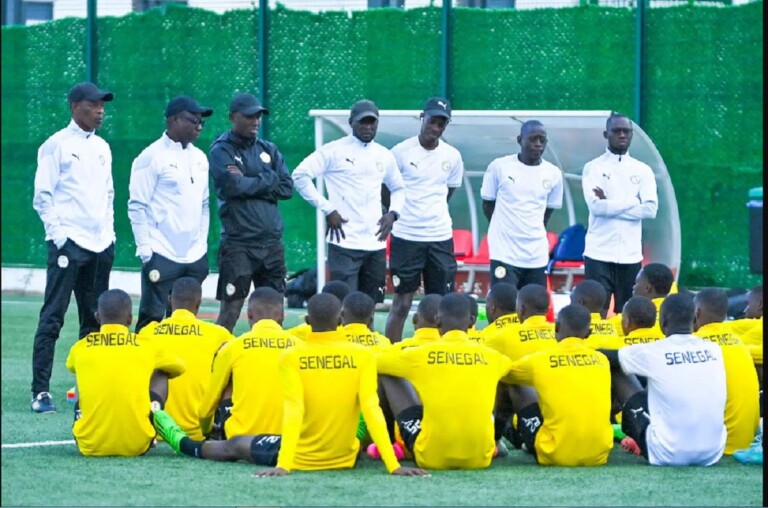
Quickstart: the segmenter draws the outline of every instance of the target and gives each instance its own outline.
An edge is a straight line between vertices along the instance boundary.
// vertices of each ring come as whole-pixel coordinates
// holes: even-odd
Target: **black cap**
[[[230,113],[240,113],[246,116],[254,115],[260,112],[267,114],[269,114],[268,109],[262,106],[258,98],[251,94],[247,93],[243,93],[235,96],[230,103]]]
[[[350,117],[352,121],[358,121],[366,117],[373,117],[377,119],[379,118],[379,111],[376,105],[371,100],[359,100],[351,107]]]
[[[181,95],[170,100],[166,108],[165,113],[166,118],[173,116],[183,111],[186,111],[192,113],[200,114],[204,117],[212,116],[213,110],[210,108],[204,107],[197,103],[191,96]]]
[[[432,97],[426,101],[424,108],[424,114],[431,116],[441,116],[450,119],[451,117],[451,107],[450,103],[447,99],[440,97]]]
[[[101,90],[95,85],[89,82],[84,82],[76,84],[72,87],[68,95],[68,102],[79,102],[85,100],[98,101],[96,100],[113,101],[113,93]]]

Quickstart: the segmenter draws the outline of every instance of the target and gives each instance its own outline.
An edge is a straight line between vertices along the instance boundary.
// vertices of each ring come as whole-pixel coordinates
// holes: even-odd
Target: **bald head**
[[[537,284],[528,284],[519,290],[517,298],[517,313],[521,322],[532,316],[540,315],[545,316],[549,308],[549,295],[545,287]]]
[[[183,309],[187,310],[195,314],[198,312],[202,298],[202,287],[199,281],[191,277],[181,277],[173,283],[170,297],[172,310]]]
[[[254,290],[249,297],[247,314],[249,322],[251,326],[257,322],[264,319],[274,320],[281,325],[284,319],[284,301],[283,294],[270,287],[259,287]]]
[[[308,301],[307,312],[308,310],[307,321],[311,327],[313,332],[323,332],[336,330],[340,322],[341,303],[336,296],[330,294],[320,293],[312,296]]]
[[[578,304],[584,306],[592,313],[601,313],[603,310],[603,305],[607,297],[606,289],[599,282],[589,279],[583,281],[576,285],[571,293],[570,300],[572,304]]]
[[[660,325],[663,333],[667,336],[678,334],[688,334],[692,333],[694,324],[694,305],[693,298],[687,294],[674,294],[666,297],[663,302],[660,311]]]
[[[562,340],[569,337],[585,338],[590,335],[590,327],[591,317],[589,309],[582,305],[573,303],[562,308],[558,314],[555,325],[556,337],[558,341]]]
[[[419,302],[416,313],[413,318],[414,329],[427,328],[438,328],[438,309],[442,296],[438,294],[428,294]]]
[[[542,131],[547,132],[542,122],[537,120],[530,120],[525,122],[521,126],[520,135],[523,137],[527,137],[532,133],[538,131]]]
[[[365,293],[359,291],[355,291],[350,293],[343,299],[341,312],[342,324],[346,325],[354,323],[359,323],[368,326],[373,322],[373,317],[375,309],[375,303],[373,299]]]
[[[694,307],[695,323],[694,330],[698,330],[701,327],[711,323],[719,323],[725,321],[728,311],[728,298],[726,292],[717,288],[710,287],[700,290],[694,297]]]
[[[116,324],[126,326],[130,326],[132,319],[132,302],[130,297],[125,291],[118,289],[112,289],[104,292],[98,297],[96,318],[101,325]]]
[[[457,293],[449,293],[440,300],[438,307],[438,320],[440,333],[443,334],[449,331],[459,330],[465,333],[470,326],[470,306],[465,295]]]

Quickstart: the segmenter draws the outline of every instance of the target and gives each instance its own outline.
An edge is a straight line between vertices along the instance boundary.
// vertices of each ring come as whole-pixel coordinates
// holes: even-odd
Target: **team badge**
[[[69,264],[69,260],[67,256],[63,255],[60,255],[57,260],[57,263],[60,268],[67,268]]]
[[[260,159],[266,164],[267,164],[271,163],[271,159],[272,160],[268,152],[262,152],[260,155]]]
[[[505,267],[503,266],[499,266],[495,268],[494,273],[495,277],[498,279],[503,279],[506,275],[507,272]]]
[[[544,179],[542,182],[543,188],[547,190],[551,189],[552,185],[552,184],[551,180],[547,179]]]
[[[630,178],[631,183],[634,184],[639,184],[640,182],[640,177],[637,175],[632,175]]]
[[[382,162],[381,161],[377,161],[379,162],[376,162],[376,167],[379,172],[383,172],[384,170],[384,166]]]
[[[397,275],[393,275],[392,278],[392,282],[394,287],[398,287],[400,284],[400,279]]]
[[[445,160],[443,160],[441,166],[444,171],[449,171],[451,166],[449,161]]]
[[[154,283],[158,282],[160,278],[160,274],[159,270],[155,269],[154,269],[149,272],[148,277],[150,281]]]
[[[152,413],[156,413],[156,412],[161,410],[162,409],[161,405],[159,401],[151,401],[150,408]]]
[[[228,283],[225,288],[226,293],[229,297],[230,296],[234,295],[236,289],[234,285],[232,283]]]
[[[99,160],[101,165],[104,166],[106,162],[105,158],[103,154],[100,154],[99,156]]]

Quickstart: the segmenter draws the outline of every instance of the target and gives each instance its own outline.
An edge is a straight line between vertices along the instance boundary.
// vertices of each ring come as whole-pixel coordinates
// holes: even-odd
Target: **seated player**
[[[403,441],[419,466],[436,469],[477,469],[489,467],[495,450],[494,427],[492,417],[496,387],[500,379],[507,374],[511,362],[498,352],[469,341],[466,333],[470,320],[470,308],[466,296],[458,293],[449,293],[439,301],[438,323],[442,339],[423,344],[417,347],[390,348],[377,355],[378,373],[394,377],[394,382],[388,376],[382,380],[392,411],[395,415]],[[412,384],[415,392],[399,381],[405,380]]]
[[[476,298],[473,296],[467,294],[470,304],[470,321],[471,325],[467,332],[469,340],[476,342],[481,342],[483,338],[482,330],[479,330],[475,327],[478,320],[479,310],[479,306]]]
[[[585,345],[583,340],[590,335],[590,310],[580,304],[571,304],[560,310],[556,323],[557,344],[552,348],[525,356],[513,363],[506,381],[532,386],[538,397],[525,400],[518,414],[518,424],[526,450],[533,454],[540,465],[577,466],[596,466],[605,464],[613,444],[613,430],[609,422],[611,406],[611,376],[608,358]]]
[[[281,431],[284,397],[279,383],[278,360],[280,353],[302,341],[282,329],[284,314],[283,295],[270,287],[259,287],[252,292],[248,301],[247,315],[251,330],[232,340],[220,350],[214,363],[210,383],[199,407],[199,420],[202,431],[206,436],[212,432],[214,424],[223,430],[222,438],[244,435],[267,434],[277,434]]]
[[[650,263],[641,268],[636,277],[635,283],[633,287],[633,296],[643,296],[652,300],[657,310],[657,322],[655,326],[660,333],[661,330],[659,323],[659,309],[664,299],[667,295],[676,293],[674,279],[674,275],[669,267],[660,263]],[[621,314],[611,317],[610,321],[620,327],[621,319]]]
[[[704,288],[698,292],[694,298],[695,312],[694,335],[711,341],[721,346],[726,375],[726,391],[725,424],[728,433],[724,455],[732,455],[735,450],[749,447],[755,435],[760,417],[759,404],[759,388],[757,376],[752,359],[746,347],[736,335],[731,333],[724,322],[728,311],[728,298],[725,291],[715,288]]]
[[[622,310],[621,319],[622,334],[613,336],[601,335],[592,335],[585,341],[586,345],[595,349],[603,348],[616,350],[629,345],[653,342],[664,338],[661,330],[656,327],[656,321],[657,310],[652,301],[645,297],[639,296],[632,296],[625,304]]]
[[[579,304],[587,308],[591,313],[590,336],[614,336],[620,334],[620,331],[613,321],[604,319],[603,310],[604,303],[607,297],[607,293],[603,285],[595,280],[584,280],[574,287],[570,295],[570,304]]]
[[[650,343],[633,345],[616,351],[602,350],[611,362],[613,391],[623,405],[622,431],[627,435],[621,446],[647,458],[651,465],[712,465],[720,459],[725,448],[727,433],[723,420],[726,400],[726,382],[722,351],[718,345],[692,335],[694,318],[694,304],[689,295],[675,294],[667,297],[661,307],[661,327],[666,339]],[[636,375],[647,377],[647,391],[642,389]]]
[[[763,366],[763,286],[759,285],[752,288],[747,294],[747,304],[743,319],[736,320],[725,323],[733,333],[739,336],[747,347],[752,357],[755,364],[759,382],[762,390]]]
[[[395,348],[400,349],[419,346],[440,340],[441,336],[439,328],[438,317],[438,309],[442,296],[438,294],[428,294],[422,298],[412,319],[414,327],[414,335],[390,346],[390,349]]]
[[[331,294],[335,296],[342,302],[347,295],[352,291],[349,285],[342,281],[330,281],[323,286],[321,293],[326,294]],[[311,329],[309,325],[306,321],[307,317],[305,316],[305,322],[287,330],[292,335],[300,339],[304,340]]]
[[[375,303],[373,299],[365,293],[358,291],[354,291],[349,293],[342,301],[342,308],[341,312],[342,326],[341,332],[345,335],[350,342],[362,345],[371,348],[376,352],[392,344],[387,337],[371,329],[373,322],[375,310]]]
[[[312,328],[306,340],[283,352],[279,360],[280,380],[285,399],[285,410],[281,435],[240,436],[222,441],[196,441],[189,438],[164,411],[159,411],[158,430],[177,453],[200,458],[225,461],[244,460],[276,467],[258,472],[258,476],[283,476],[294,470],[352,469],[356,462],[360,446],[355,434],[360,410],[364,414],[375,442],[379,445],[386,467],[391,474],[405,476],[428,476],[425,470],[400,466],[389,443],[383,416],[378,404],[375,356],[369,349],[348,342],[336,331],[340,320],[341,303],[334,295],[318,294],[308,300],[308,321]]]
[[[173,282],[170,298],[172,312],[171,316],[160,322],[151,322],[140,331],[140,336],[157,341],[158,346],[166,348],[169,355],[181,358],[187,366],[185,374],[169,381],[169,394],[164,408],[189,435],[196,439],[202,439],[198,416],[198,408],[211,379],[212,362],[216,353],[223,344],[233,338],[227,329],[221,326],[201,320],[196,317],[202,300],[202,288],[200,283],[192,277],[182,277]]]
[[[137,336],[129,330],[132,320],[132,300],[123,290],[113,289],[103,292],[98,299],[97,319],[101,325],[100,330],[88,335],[72,345],[65,366],[75,374],[79,399],[76,404],[73,432],[79,451],[85,456],[138,456],[148,451],[156,435],[151,409],[153,405],[159,409],[167,398],[168,380],[183,373],[186,368],[182,360],[168,355],[164,348],[158,347],[156,341]]]
[[[508,283],[500,282],[492,286],[489,291],[486,298],[486,313],[488,326],[483,329],[481,342],[485,342],[495,335],[504,335],[509,327],[520,324],[520,320],[516,312],[516,307],[518,291],[514,285]]]

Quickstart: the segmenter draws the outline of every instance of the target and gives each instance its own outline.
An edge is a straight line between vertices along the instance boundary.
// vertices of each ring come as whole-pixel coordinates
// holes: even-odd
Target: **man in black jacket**
[[[252,280],[254,287],[267,286],[284,293],[286,271],[284,247],[282,242],[283,222],[277,206],[278,200],[286,200],[292,197],[293,183],[282,155],[274,143],[257,138],[262,114],[270,114],[254,95],[243,93],[235,96],[231,101],[229,117],[233,127],[213,141],[209,156],[209,164],[218,201],[218,210],[221,221],[221,241],[218,255],[219,277],[216,298],[222,302],[217,323],[232,331],[238,319],[245,299],[249,293]]]

